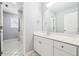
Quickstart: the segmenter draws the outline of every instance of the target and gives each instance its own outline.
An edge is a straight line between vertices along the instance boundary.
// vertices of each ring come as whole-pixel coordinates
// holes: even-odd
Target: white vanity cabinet
[[[34,50],[40,54],[40,55],[45,56],[53,56],[53,40],[51,40],[37,36],[34,36]]]
[[[56,41],[54,41],[54,56],[76,56],[77,54],[77,47],[72,45],[60,42]]]
[[[60,37],[60,36],[53,36],[51,37],[51,36],[48,36],[46,35],[46,36],[44,34],[41,33],[40,35],[39,33],[36,33],[36,35],[34,35],[34,49],[38,54],[42,56],[78,56],[79,55],[79,45],[78,45],[79,44],[79,39],[77,39],[75,38],[73,39],[72,37],[71,39],[68,37],[67,38],[63,38],[63,36]],[[60,38],[62,38],[60,39]],[[75,39],[75,40],[74,39]],[[74,41],[73,40],[74,40]]]

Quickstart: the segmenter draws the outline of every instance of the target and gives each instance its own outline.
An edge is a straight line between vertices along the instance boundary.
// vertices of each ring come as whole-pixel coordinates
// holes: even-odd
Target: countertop
[[[59,33],[53,33],[55,32],[48,34],[45,32],[34,32],[34,35],[39,36],[50,39],[54,40],[59,41],[70,44],[77,46],[79,46],[79,35],[75,34],[71,34]]]

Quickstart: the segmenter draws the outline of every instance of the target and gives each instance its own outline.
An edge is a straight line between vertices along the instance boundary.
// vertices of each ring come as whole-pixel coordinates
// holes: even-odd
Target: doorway
[[[19,7],[18,3],[20,2],[16,2],[16,4],[14,4],[11,2],[6,2],[4,3],[3,1],[3,49],[2,53],[3,51],[2,56],[23,56],[22,42],[20,41],[22,41],[19,34],[20,34],[20,29],[19,31],[20,27],[20,22],[18,21],[23,20],[19,18],[21,18],[19,15],[19,11],[18,13],[19,8],[18,5]],[[17,8],[18,8],[18,9],[17,10]],[[22,17],[22,14],[21,15]]]

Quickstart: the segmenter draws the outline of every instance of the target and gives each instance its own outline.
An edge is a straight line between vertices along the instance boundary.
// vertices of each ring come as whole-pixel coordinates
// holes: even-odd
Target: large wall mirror
[[[77,2],[57,2],[53,3],[46,3],[45,6],[44,10],[45,8],[45,10],[43,14],[43,31],[52,32],[66,33],[73,34],[78,34],[79,32],[79,15],[78,17],[79,13],[79,3]]]

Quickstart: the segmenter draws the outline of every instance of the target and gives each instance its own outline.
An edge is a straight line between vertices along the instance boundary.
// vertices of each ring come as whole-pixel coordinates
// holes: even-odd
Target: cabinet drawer
[[[72,55],[68,53],[63,51],[56,48],[54,48],[54,56],[72,56]]]
[[[43,37],[35,36],[34,39],[38,41],[40,42],[38,43],[46,43],[50,45],[53,45],[53,40],[44,38]]]
[[[53,40],[44,38],[42,38],[42,42],[43,42],[51,46],[53,46]]]
[[[42,39],[42,38],[38,36],[34,36],[34,40],[41,41]]]
[[[73,55],[77,55],[77,47],[76,46],[72,46],[72,45],[60,42],[56,41],[54,41],[54,47],[58,48],[59,49],[69,53]]]

